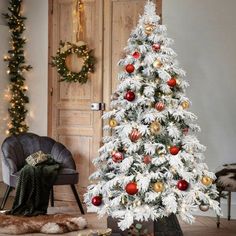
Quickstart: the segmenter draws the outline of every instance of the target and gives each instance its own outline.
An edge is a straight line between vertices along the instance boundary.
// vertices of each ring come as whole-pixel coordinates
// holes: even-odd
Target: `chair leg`
[[[3,210],[4,208],[10,193],[13,189],[13,187],[9,186],[8,185],[4,195],[1,205],[0,210]]]
[[[83,207],[78,195],[77,191],[75,187],[75,185],[71,185],[71,188],[75,197],[75,198],[80,209],[82,215],[83,214],[84,215],[85,214],[84,211]]]
[[[221,227],[220,226],[220,217],[221,216],[217,215],[217,228]],[[219,195],[218,199],[219,203],[219,207],[221,204],[221,191],[219,191]]]
[[[231,218],[231,193],[229,190],[228,195],[228,220],[232,219]]]
[[[51,207],[54,207],[54,193],[53,186],[51,190],[50,197]]]

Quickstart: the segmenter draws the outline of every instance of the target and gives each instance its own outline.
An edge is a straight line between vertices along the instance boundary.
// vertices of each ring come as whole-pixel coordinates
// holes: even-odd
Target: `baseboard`
[[[193,215],[205,216],[216,217],[216,214],[212,211],[214,210],[210,210],[206,212],[203,212],[199,210]],[[221,218],[228,218],[228,206],[226,201],[225,201],[221,203],[221,207],[223,215]],[[234,202],[235,203],[231,203],[231,219],[236,219],[236,203]]]

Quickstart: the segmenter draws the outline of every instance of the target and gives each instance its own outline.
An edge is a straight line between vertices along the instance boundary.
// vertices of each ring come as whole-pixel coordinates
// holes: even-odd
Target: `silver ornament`
[[[209,209],[209,205],[205,204],[201,204],[199,207],[200,210],[204,212],[208,211]]]

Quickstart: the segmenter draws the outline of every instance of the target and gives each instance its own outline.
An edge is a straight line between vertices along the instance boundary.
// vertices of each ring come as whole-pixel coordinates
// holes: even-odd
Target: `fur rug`
[[[216,173],[217,180],[217,184],[219,187],[233,189],[231,190],[236,190],[236,164],[225,164],[227,165],[223,165]]]
[[[3,211],[0,214],[0,233],[5,234],[13,235],[20,234],[33,233],[56,234],[66,233],[68,232],[75,231],[83,229],[87,227],[87,222],[84,218],[63,214],[45,215],[41,216],[29,217],[18,216],[6,215]]]

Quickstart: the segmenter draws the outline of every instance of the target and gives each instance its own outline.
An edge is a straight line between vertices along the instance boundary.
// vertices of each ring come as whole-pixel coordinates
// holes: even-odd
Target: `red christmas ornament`
[[[167,84],[171,87],[175,87],[177,83],[175,78],[171,78],[171,79],[167,81]]]
[[[172,155],[177,155],[180,150],[180,148],[176,146],[172,146],[172,148],[171,146],[169,150]]]
[[[145,155],[143,158],[143,162],[148,165],[149,164],[151,163],[152,157],[148,155]]]
[[[94,196],[92,199],[92,204],[95,206],[100,206],[102,203],[102,197],[100,196]]]
[[[132,91],[131,90],[127,91],[127,93],[125,95],[125,99],[131,102],[132,101],[135,99],[135,93]]]
[[[179,180],[177,183],[177,188],[182,191],[183,191],[187,190],[189,185],[187,181],[183,180]]]
[[[130,134],[129,137],[132,142],[136,142],[141,136],[141,134],[137,129],[133,129]]]
[[[123,153],[114,151],[112,154],[112,159],[115,163],[119,163],[123,161],[124,157]]]
[[[135,68],[133,64],[129,64],[126,66],[126,70],[129,74],[130,73],[134,72]]]
[[[156,51],[160,50],[161,46],[160,44],[156,43],[152,45],[152,49],[155,51]]]
[[[163,111],[165,108],[165,104],[163,102],[159,102],[155,104],[155,109],[159,111]]]
[[[137,184],[135,182],[131,182],[127,184],[125,188],[125,191],[130,195],[135,195],[138,191]]]
[[[141,55],[140,53],[136,51],[137,52],[134,52],[132,56],[136,59],[139,59]]]
[[[189,131],[189,128],[185,127],[187,128],[185,128],[182,130],[184,135],[187,135]]]

